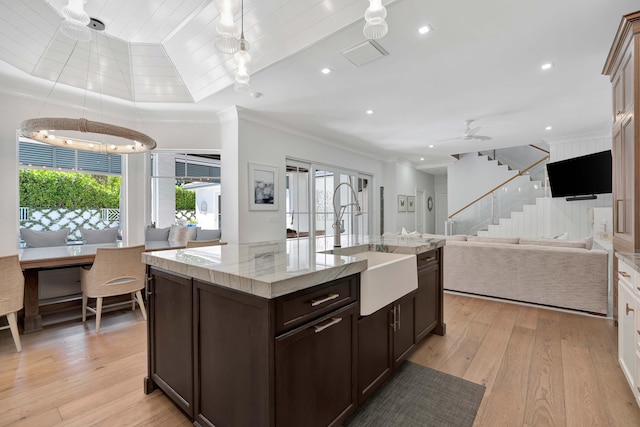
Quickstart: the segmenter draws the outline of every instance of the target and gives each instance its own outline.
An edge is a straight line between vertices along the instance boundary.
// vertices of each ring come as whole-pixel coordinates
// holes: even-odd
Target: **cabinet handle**
[[[314,326],[314,330],[316,334],[342,321],[342,318],[331,318],[330,321],[323,325],[318,325]]]
[[[625,201],[623,200],[625,199],[618,199],[617,198],[616,203],[615,226],[615,233],[625,233],[625,232],[624,228],[621,228],[620,219],[620,214],[624,215],[624,210],[620,210],[620,203]]]
[[[397,321],[396,322],[397,316],[397,308],[394,304],[392,312],[393,314],[392,324],[389,326],[392,326],[394,332],[396,331]]]
[[[640,330],[637,330],[637,332],[640,336]]]
[[[340,296],[338,293],[332,293],[334,294],[330,294],[323,298],[311,300],[311,306],[317,306],[324,303],[337,298]]]
[[[623,111],[622,110],[618,110],[616,114],[616,116],[619,116],[623,114]]]
[[[631,276],[627,273],[623,271],[619,271],[619,274],[626,278],[630,278]]]
[[[398,305],[398,317],[397,321],[398,329],[399,331],[401,328],[401,311],[401,307],[402,306]]]
[[[626,315],[629,315],[630,312],[634,312],[635,310],[631,308],[630,308],[628,303],[626,303]]]

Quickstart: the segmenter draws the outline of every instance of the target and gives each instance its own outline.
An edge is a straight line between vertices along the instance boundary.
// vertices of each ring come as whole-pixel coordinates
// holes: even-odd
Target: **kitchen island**
[[[142,260],[149,265],[148,376],[145,380],[145,393],[160,388],[197,425],[236,426],[312,426],[341,425],[392,373],[421,339],[430,333],[445,334],[442,312],[442,240],[393,237],[343,236],[342,247],[333,250],[333,238],[289,239],[283,241],[206,247],[145,253]],[[360,312],[360,274],[368,269],[367,258],[361,254],[370,251],[409,255],[400,258],[412,258],[418,288],[365,317]]]

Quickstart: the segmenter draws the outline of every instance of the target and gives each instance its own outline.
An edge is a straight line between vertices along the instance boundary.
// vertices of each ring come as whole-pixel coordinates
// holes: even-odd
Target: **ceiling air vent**
[[[342,55],[355,65],[360,66],[388,55],[390,54],[376,42],[372,40],[368,40],[358,44],[343,51]]]

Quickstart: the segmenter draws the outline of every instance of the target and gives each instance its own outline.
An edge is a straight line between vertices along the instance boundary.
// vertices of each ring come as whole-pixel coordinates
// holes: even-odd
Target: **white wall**
[[[507,165],[497,166],[497,162],[488,160],[487,156],[480,156],[476,153],[462,154],[456,162],[448,167],[448,216],[451,215],[484,194],[517,174],[517,171],[509,171]]]
[[[434,181],[434,176],[427,173],[416,170],[410,163],[398,160],[394,160],[385,163],[384,168],[385,196],[385,232],[399,232],[403,227],[408,231],[416,231],[416,212],[398,212],[398,195],[416,196],[416,191],[423,191],[425,200],[429,197],[435,198]],[[428,212],[427,210],[424,221],[425,233],[434,233],[435,229],[435,212]]]
[[[434,181],[434,190],[435,194],[434,201],[434,208],[435,234],[445,234],[445,223],[448,217],[448,175],[436,175]]]
[[[237,147],[233,147],[233,131],[223,132],[222,171],[223,224],[224,240],[231,242],[252,242],[282,239],[286,237],[285,194],[286,157],[346,168],[374,176],[372,188],[378,190],[380,183],[379,178],[382,174],[382,162],[352,151],[342,149],[304,135],[296,134],[284,129],[275,128],[256,117],[246,110],[238,109]],[[273,211],[249,211],[249,197],[248,168],[249,162],[278,168],[278,209]],[[372,216],[375,231],[378,223],[378,197],[375,196]],[[228,193],[233,191],[232,202],[228,204]],[[233,120],[229,120],[225,126],[233,129]],[[234,114],[227,112],[230,117]]]

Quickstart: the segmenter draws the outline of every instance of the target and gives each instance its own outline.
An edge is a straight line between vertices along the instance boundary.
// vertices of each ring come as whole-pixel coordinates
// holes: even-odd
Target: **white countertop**
[[[312,240],[305,238],[268,242],[238,244],[149,252],[143,253],[143,261],[152,266],[197,279],[267,298],[272,298],[367,270],[367,261],[350,256],[356,253],[370,251],[418,254],[444,245],[444,240],[395,237],[352,236],[342,236],[342,248],[333,249],[333,237],[322,237]]]

